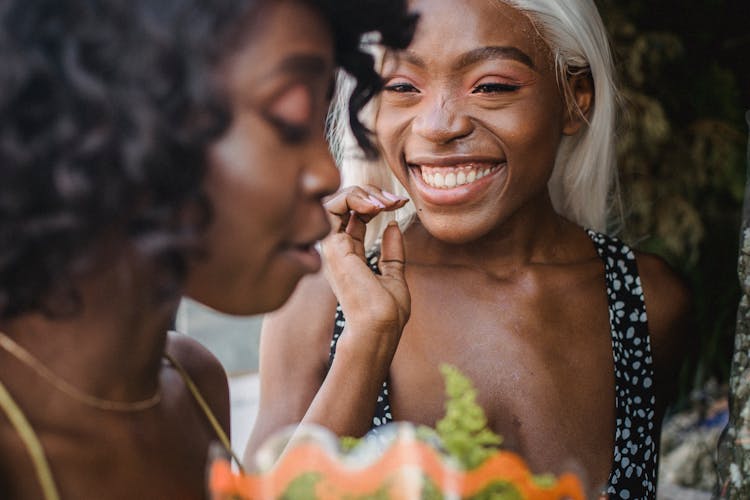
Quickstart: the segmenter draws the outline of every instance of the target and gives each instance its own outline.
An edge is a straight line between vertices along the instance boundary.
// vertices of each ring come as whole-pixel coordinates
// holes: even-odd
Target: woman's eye
[[[290,144],[297,144],[305,141],[310,136],[310,128],[307,124],[303,125],[299,125],[287,122],[272,115],[267,115],[266,118],[276,130],[283,142]]]
[[[508,92],[512,92],[517,90],[521,87],[517,85],[501,83],[485,83],[475,86],[471,93],[480,94],[503,93]]]
[[[398,83],[389,84],[384,87],[384,90],[391,92],[400,93],[417,93],[418,91],[412,84],[404,82],[396,82]]]
[[[290,143],[302,142],[310,133],[313,110],[313,99],[311,91],[307,86],[300,84],[287,90],[275,99],[265,112],[266,119],[277,129],[283,141]]]

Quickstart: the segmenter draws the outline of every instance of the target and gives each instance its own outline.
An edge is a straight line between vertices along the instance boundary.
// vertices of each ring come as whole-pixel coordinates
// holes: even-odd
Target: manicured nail
[[[385,208],[385,205],[379,200],[373,196],[371,195],[369,195],[368,200],[374,205],[379,208]]]
[[[409,199],[394,194],[384,190],[382,192],[383,196],[387,198],[392,201],[396,202],[401,201],[405,201]]]

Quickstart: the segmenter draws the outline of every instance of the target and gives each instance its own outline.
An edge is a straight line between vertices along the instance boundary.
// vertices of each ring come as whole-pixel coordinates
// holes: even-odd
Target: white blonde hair
[[[619,224],[620,219],[616,178],[615,145],[615,127],[618,104],[618,96],[614,80],[614,68],[607,34],[602,20],[593,0],[494,0],[516,8],[527,15],[551,51],[561,91],[569,108],[576,109],[569,83],[570,76],[589,73],[595,87],[593,105],[586,117],[587,125],[576,134],[562,138],[548,185],[551,200],[557,212],[581,226],[605,232],[609,223]],[[371,184],[407,197],[406,192],[382,160],[367,160],[358,148],[348,127],[347,114],[347,97],[351,90],[351,82],[348,78],[340,77],[329,130],[329,138],[334,156],[341,169],[343,186]],[[385,214],[372,221],[368,230],[368,246],[374,242],[393,215]],[[408,204],[394,216],[403,226],[411,221],[415,215],[413,206]],[[363,122],[372,129],[377,106],[377,98],[362,113]]]

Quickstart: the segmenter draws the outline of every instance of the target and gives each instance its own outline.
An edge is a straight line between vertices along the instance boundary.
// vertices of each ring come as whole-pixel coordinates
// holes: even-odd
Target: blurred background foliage
[[[621,236],[636,247],[659,254],[679,270],[693,288],[695,303],[694,357],[682,368],[679,405],[685,403],[692,389],[702,387],[710,377],[722,383],[728,381],[739,289],[736,269],[740,220],[745,186],[747,131],[743,115],[750,106],[750,62],[750,33],[749,0],[597,0],[598,5],[611,34],[623,97],[624,110],[618,150],[622,201],[626,213]]]

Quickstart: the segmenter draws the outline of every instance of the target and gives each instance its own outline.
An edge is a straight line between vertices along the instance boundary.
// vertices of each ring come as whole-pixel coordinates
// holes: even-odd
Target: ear
[[[587,72],[582,74],[573,75],[568,78],[567,100],[567,111],[563,126],[563,135],[575,135],[584,125],[588,123],[589,113],[593,109],[594,101],[594,85],[590,73]]]

